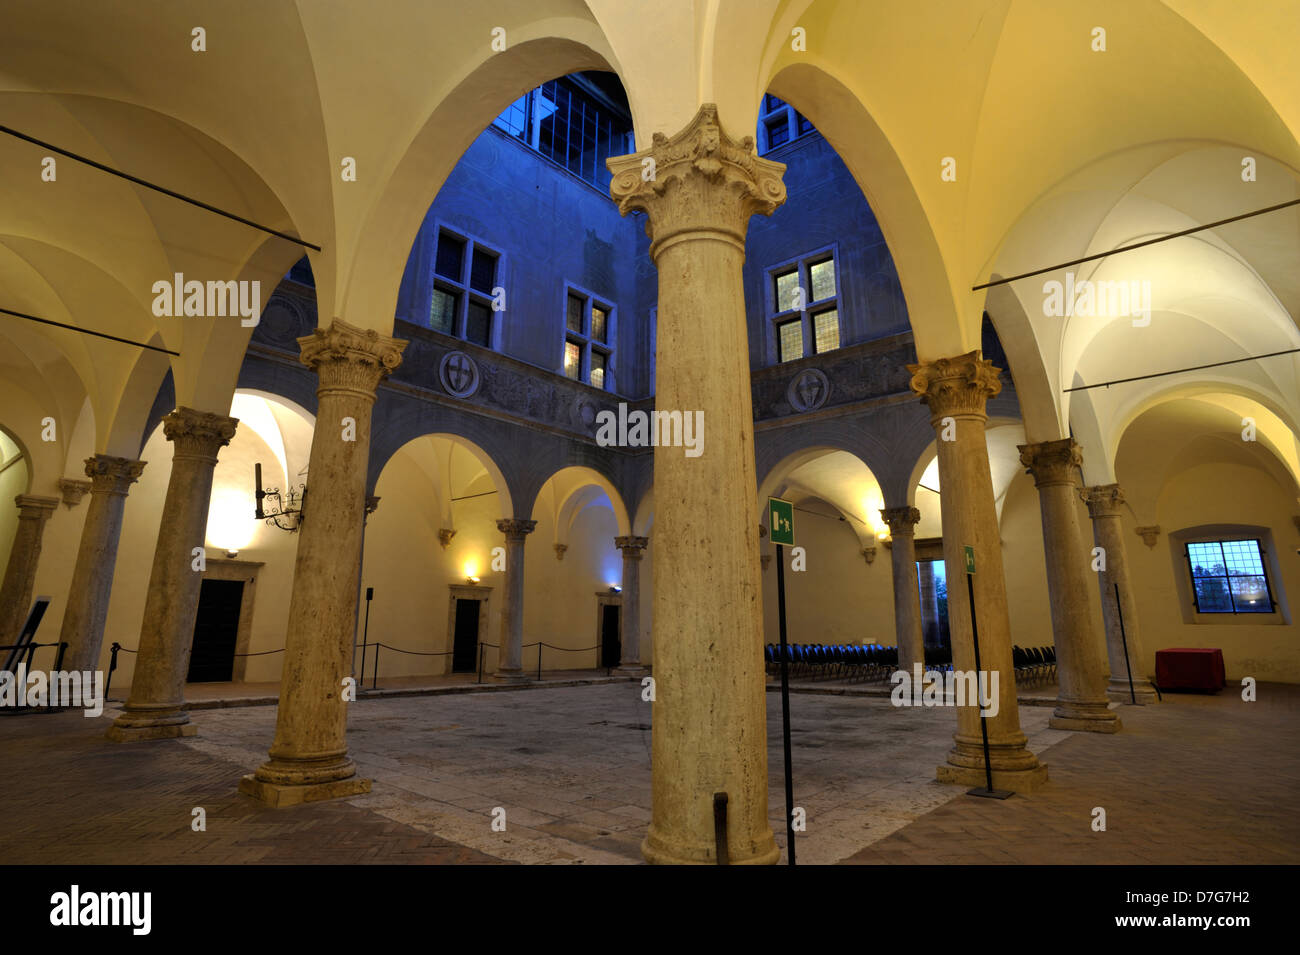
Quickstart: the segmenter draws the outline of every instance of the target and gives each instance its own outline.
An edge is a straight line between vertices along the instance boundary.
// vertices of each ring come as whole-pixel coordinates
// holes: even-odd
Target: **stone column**
[[[1115,713],[1108,709],[1106,663],[1100,639],[1090,614],[1087,594],[1088,552],[1082,545],[1077,513],[1077,475],[1082,459],[1078,444],[1071,438],[1019,446],[1021,462],[1034,478],[1039,495],[1049,597],[1057,661],[1058,701],[1049,725],[1056,729],[1114,733],[1121,727]]]
[[[623,557],[622,592],[622,639],[619,672],[629,675],[641,675],[647,671],[640,661],[640,630],[639,590],[641,562],[649,538],[637,536],[624,536],[615,538],[615,545],[621,550]]]
[[[304,499],[291,596],[275,738],[266,763],[240,781],[240,791],[278,807],[370,791],[370,781],[357,778],[346,744],[346,705],[343,680],[351,675],[350,660],[357,608],[356,580],[360,561],[372,412],[377,384],[399,365],[406,342],[355,327],[336,319],[331,326],[299,339],[302,362],[318,374],[318,411],[309,460],[308,493]]]
[[[147,594],[135,668],[128,700],[106,737],[121,742],[195,735],[184,701],[184,687],[190,661],[202,576],[193,566],[193,549],[204,546],[214,473],[219,449],[228,444],[235,432],[238,419],[182,407],[163,418],[164,435],[173,445],[173,459]]]
[[[41,551],[45,524],[59,503],[59,498],[23,494],[14,498],[19,511],[19,519],[0,590],[0,643],[13,643],[25,622],[31,604],[35,577]]]
[[[1110,699],[1121,702],[1131,702],[1125,658],[1125,643],[1133,684],[1133,695],[1138,703],[1151,704],[1159,699],[1145,671],[1145,656],[1136,604],[1127,567],[1126,547],[1122,533],[1120,510],[1125,498],[1119,484],[1084,487],[1081,494],[1088,507],[1093,526],[1094,543],[1102,549],[1105,560],[1104,568],[1098,575],[1110,670],[1107,694]],[[1121,636],[1120,616],[1122,610],[1123,636]],[[1116,584],[1120,603],[1116,604]]]
[[[521,682],[529,678],[522,668],[522,648],[524,581],[524,545],[527,535],[535,529],[536,522],[532,520],[502,519],[497,522],[498,529],[505,535],[506,549],[506,568],[502,594],[502,619],[498,665],[494,675],[496,679],[512,682]]]
[[[1028,749],[1019,722],[1001,544],[985,436],[986,400],[1001,390],[997,369],[974,352],[908,366],[912,388],[929,408],[936,433],[941,495],[944,557],[948,583],[948,618],[955,670],[975,671],[971,614],[964,569],[964,546],[973,547],[977,566],[973,581],[982,670],[998,673],[999,701],[997,715],[984,718],[988,733],[994,787],[1023,793],[1046,782],[1047,770]],[[985,762],[982,747],[979,706],[968,705],[957,708],[958,729],[946,764],[938,768],[938,780],[972,786],[985,784]]]
[[[91,497],[72,576],[60,636],[69,645],[64,661],[64,670],[94,670],[98,665],[115,567],[126,498],[130,485],[138,479],[146,463],[98,453],[85,461],[85,470],[92,483]]]
[[[914,535],[915,525],[920,521],[920,511],[913,506],[880,509],[881,517],[890,529],[894,607],[899,665],[899,669],[910,674],[914,663],[924,664],[924,644],[922,630],[918,573],[916,564]]]
[[[705,104],[686,127],[670,139],[657,133],[649,150],[611,160],[611,192],[623,212],[647,212],[651,256],[659,270],[656,404],[662,411],[707,417],[707,440],[698,456],[688,457],[680,447],[655,446],[656,547],[653,557],[655,638],[652,659],[656,685],[652,737],[652,817],[642,852],[651,863],[715,863],[714,794],[728,794],[727,849],[733,863],[773,863],[780,857],[768,819],[768,786],[761,597],[752,403],[742,271],[747,222],[754,213],[769,214],[785,200],[784,165],[756,157],[751,136],[736,143],[720,127],[715,106]]]

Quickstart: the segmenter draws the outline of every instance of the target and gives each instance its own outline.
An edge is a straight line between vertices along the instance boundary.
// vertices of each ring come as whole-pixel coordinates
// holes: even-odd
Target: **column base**
[[[1141,680],[1135,679],[1133,683],[1133,696],[1138,704],[1150,705],[1160,701],[1153,685],[1146,679]],[[1112,679],[1107,688],[1107,696],[1109,700],[1123,704],[1129,704],[1133,702],[1127,680],[1118,680]]]
[[[650,865],[717,865],[716,848],[712,843],[702,847],[695,847],[662,838],[652,823],[641,848],[643,856]],[[744,856],[739,855],[729,845],[728,858],[730,865],[774,865],[780,860],[780,849],[776,844],[770,828],[760,843]]]
[[[1085,703],[1058,700],[1058,704],[1048,724],[1050,728],[1061,730],[1103,733],[1117,733],[1123,726],[1116,714],[1103,703]]]
[[[614,669],[614,673],[621,676],[636,677],[648,675],[650,671],[646,666],[639,664],[632,664],[628,665],[621,665]]]
[[[296,784],[273,783],[258,779],[253,773],[242,777],[238,789],[240,793],[250,796],[274,808],[281,808],[311,802],[341,798],[371,792],[372,781],[354,776],[344,779],[318,783]]]
[[[1122,728],[1121,722],[1117,717],[1107,720],[1091,719],[1072,717],[1060,717],[1055,715],[1049,719],[1049,728],[1067,731],[1078,731],[1111,734],[1119,732]]]
[[[121,743],[190,737],[197,736],[197,726],[187,721],[182,723],[170,723],[147,725],[123,725],[116,722],[109,727],[105,735],[108,740]]]
[[[530,681],[532,677],[521,669],[498,669],[493,675],[493,679],[505,682],[516,683],[522,683]]]
[[[993,788],[1019,793],[1033,792],[1048,782],[1048,768],[1046,764],[1036,764],[1032,768],[1015,770],[1005,770],[994,768],[992,772]],[[987,774],[982,764],[979,768],[946,764],[937,767],[936,776],[938,782],[960,785],[969,788],[983,788],[987,786]]]

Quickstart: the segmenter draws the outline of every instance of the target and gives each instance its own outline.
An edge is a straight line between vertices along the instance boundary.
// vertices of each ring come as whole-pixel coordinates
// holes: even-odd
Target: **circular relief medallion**
[[[479,371],[475,362],[468,354],[460,351],[452,351],[444,355],[439,366],[439,379],[445,391],[453,397],[466,398],[474,394],[478,388],[480,381]]]
[[[811,411],[821,407],[829,397],[830,385],[824,373],[816,369],[805,369],[792,380],[787,390],[787,398],[794,411],[801,413]]]

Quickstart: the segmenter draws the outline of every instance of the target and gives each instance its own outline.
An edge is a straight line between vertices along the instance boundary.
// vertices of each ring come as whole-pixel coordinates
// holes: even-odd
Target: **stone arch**
[[[878,512],[886,506],[884,492],[874,471],[862,456],[841,446],[829,445],[814,445],[791,452],[768,469],[759,487],[758,501],[760,525],[768,527],[767,498],[792,493],[792,488],[797,488],[801,495],[800,500],[812,498],[823,501],[836,510],[858,539],[860,547],[872,546],[887,528]],[[802,469],[807,470],[818,462],[824,462],[820,469],[814,467],[805,481],[795,477]]]
[[[476,137],[518,96],[548,80],[587,68],[618,71],[616,58],[598,25],[588,20],[556,18],[520,30],[526,38],[514,40],[504,52],[487,52],[425,119],[400,158],[362,224],[351,269],[339,269],[339,313],[344,316],[361,312],[389,316],[395,315],[402,272],[423,219],[448,175]],[[390,330],[392,319],[383,319]]]
[[[569,531],[578,514],[587,506],[597,503],[601,495],[608,500],[616,521],[619,536],[629,536],[632,525],[623,497],[608,477],[589,467],[569,465],[560,469],[549,476],[543,487],[554,482],[555,494],[554,504],[555,544],[567,544]],[[535,495],[530,515],[536,512],[539,503]]]
[[[830,66],[803,62],[785,66],[769,77],[766,87],[808,117],[839,155],[859,185],[883,232],[898,274],[919,356],[925,360],[965,353],[978,346],[980,328],[965,317],[952,291],[952,282],[937,239],[908,172],[893,144],[871,113]]]

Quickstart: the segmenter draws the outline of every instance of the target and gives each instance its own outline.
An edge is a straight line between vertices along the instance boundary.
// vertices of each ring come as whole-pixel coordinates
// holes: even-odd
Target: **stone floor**
[[[636,863],[650,812],[650,704],[641,701],[639,683],[623,682],[519,691],[362,699],[351,708],[349,742],[360,771],[375,782],[372,793],[344,801],[272,811],[234,792],[239,776],[262,762],[274,731],[275,707],[251,706],[197,710],[198,738],[119,746],[101,738],[114,709],[95,721],[74,713],[0,717],[0,761],[10,772],[0,795],[0,859],[7,863],[323,863],[412,862]],[[1300,688],[1262,685],[1259,703],[1244,704],[1229,690],[1212,697],[1180,695],[1159,706],[1121,709],[1126,731],[1111,737],[1048,730],[1049,707],[1022,706],[1022,722],[1033,750],[1050,766],[1051,783],[1041,792],[1000,802],[972,798],[933,779],[951,744],[952,710],[893,707],[882,697],[826,693],[792,694],[795,803],[807,811],[807,831],[798,836],[800,863],[1025,862],[1298,862],[1296,813],[1300,783]],[[778,696],[769,693],[770,818],[780,844],[785,845]],[[1107,832],[1090,829],[1094,806],[1107,808]],[[206,832],[191,831],[193,808],[206,809]],[[505,809],[506,832],[492,831],[493,809]],[[22,784],[14,785],[13,767],[22,767]]]

